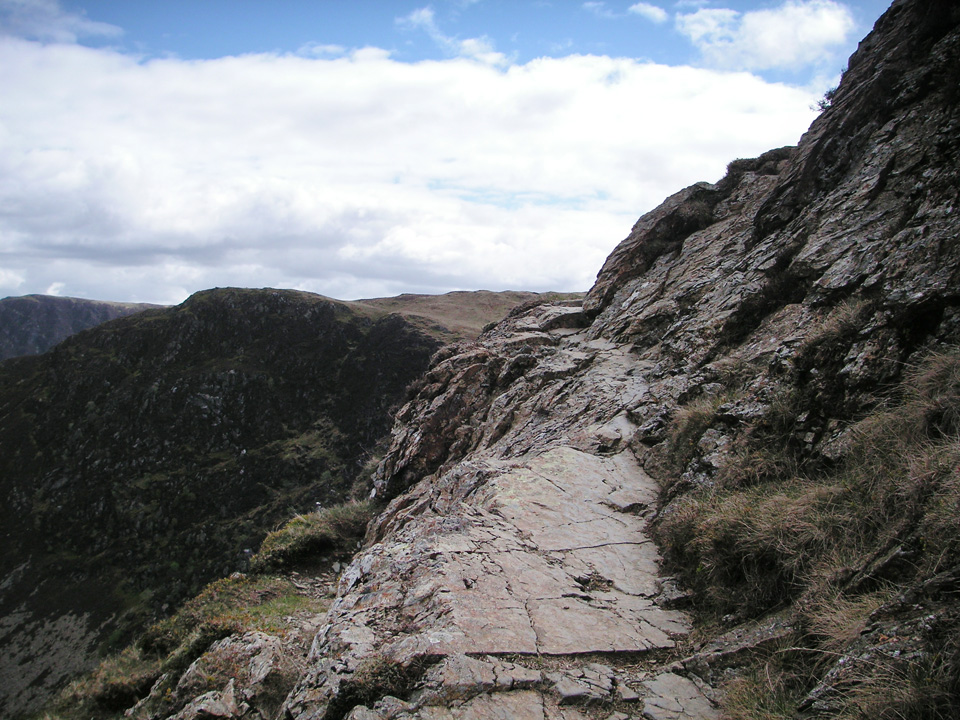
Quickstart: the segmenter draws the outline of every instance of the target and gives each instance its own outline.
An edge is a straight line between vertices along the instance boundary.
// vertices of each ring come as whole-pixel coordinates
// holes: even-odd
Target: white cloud
[[[832,0],[788,0],[778,7],[741,13],[735,10],[704,8],[688,14],[679,14],[676,19],[677,28],[700,50],[705,61],[713,67],[755,70],[778,69],[796,69],[833,61],[833,51],[844,44],[855,27],[854,19],[848,7]]]
[[[0,35],[8,35],[44,41],[63,42],[68,43],[77,41],[79,37],[100,36],[114,37],[124,33],[121,28],[105,23],[92,21],[80,14],[65,11],[56,0],[0,0]]]
[[[583,3],[581,8],[603,19],[615,19],[618,17],[616,13],[608,9],[605,2],[599,1],[589,1]]]
[[[465,58],[410,64],[396,61],[384,50],[369,47],[334,57],[262,54],[207,60],[156,59],[143,62],[114,51],[0,38],[4,102],[0,104],[0,269],[0,287],[41,293],[61,282],[71,296],[175,303],[198,289],[226,285],[295,287],[342,298],[483,288],[588,289],[608,252],[627,234],[637,216],[687,184],[720,178],[728,161],[796,141],[815,114],[808,108],[820,94],[765,82],[756,76],[593,56],[546,58],[502,68]]]
[[[11,270],[0,268],[0,290],[12,291],[19,289],[25,282],[24,273]]]
[[[424,7],[413,11],[406,16],[396,19],[399,26],[412,30],[419,29],[425,31],[436,44],[450,56],[467,58],[476,60],[492,66],[503,66],[508,62],[505,55],[496,51],[492,42],[489,38],[484,37],[461,40],[443,33],[437,23],[434,11],[429,7]]]
[[[332,44],[323,44],[311,42],[302,46],[298,49],[296,54],[305,57],[331,57],[344,55],[348,49],[340,45]]]
[[[660,7],[644,2],[638,2],[628,8],[628,12],[639,15],[655,23],[662,23],[667,21],[669,17],[668,13]]]

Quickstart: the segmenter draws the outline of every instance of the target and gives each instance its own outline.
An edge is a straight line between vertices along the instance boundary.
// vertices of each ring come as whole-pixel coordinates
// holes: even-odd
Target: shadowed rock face
[[[159,306],[146,304],[105,302],[81,299],[38,295],[11,297],[0,300],[0,360],[19,356],[43,353],[71,335],[110,320]]]
[[[908,3],[896,2],[855,54],[829,109],[815,121],[796,149],[780,149],[754,160],[732,162],[727,176],[714,186],[703,183],[678,193],[637,223],[630,236],[613,251],[584,303],[585,312],[596,317],[594,334],[633,343],[642,356],[657,357],[664,371],[690,373],[757,336],[789,349],[798,342],[797,330],[816,321],[818,314],[849,298],[861,298],[872,310],[865,322],[883,325],[874,336],[883,346],[874,367],[862,369],[882,379],[892,371],[884,366],[907,358],[947,316],[952,316],[958,303],[958,245],[956,237],[958,139],[956,5],[948,2]],[[756,346],[745,352],[765,352]]]

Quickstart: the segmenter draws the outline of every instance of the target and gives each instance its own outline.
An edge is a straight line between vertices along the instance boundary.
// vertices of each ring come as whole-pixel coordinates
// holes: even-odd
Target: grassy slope
[[[960,714],[960,615],[955,608],[955,595],[960,564],[960,350],[931,354],[909,372],[885,404],[851,425],[845,434],[843,459],[834,464],[805,465],[792,433],[792,423],[804,410],[804,399],[796,388],[784,389],[765,415],[742,429],[738,445],[711,487],[704,487],[671,504],[658,522],[657,535],[668,563],[694,592],[694,604],[705,626],[716,626],[731,613],[742,619],[789,607],[796,631],[779,653],[758,657],[754,668],[727,686],[726,717],[744,720],[794,717],[798,705],[832,667],[843,675],[832,679],[830,716],[846,718],[949,718]],[[721,397],[692,402],[675,416],[663,464],[667,488],[692,455],[696,442],[711,426],[723,426],[723,406],[747,395],[746,388],[732,384]],[[923,616],[931,619],[912,628]]]

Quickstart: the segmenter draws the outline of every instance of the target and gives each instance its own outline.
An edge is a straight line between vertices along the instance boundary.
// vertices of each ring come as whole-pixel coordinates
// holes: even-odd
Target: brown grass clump
[[[882,657],[855,676],[843,693],[837,718],[841,720],[952,720],[960,716],[960,696],[957,691],[957,668],[944,663],[940,657],[932,655],[923,658],[909,659]]]
[[[81,711],[88,717],[104,717],[118,713],[134,704],[138,699],[146,694],[160,675],[159,664],[154,657],[148,656],[138,648],[130,647],[122,652],[104,660],[93,673],[70,684],[61,693],[56,704],[58,710]],[[67,717],[59,714],[51,717]]]
[[[794,710],[798,699],[796,689],[792,688],[781,668],[774,666],[768,662],[725,683],[722,689],[722,707],[724,720],[791,720],[795,717]]]
[[[388,695],[402,699],[409,697],[428,668],[439,660],[439,657],[423,656],[417,657],[408,663],[403,664],[381,655],[373,655],[362,660],[352,675],[342,681],[339,694],[327,711],[326,717],[343,717],[353,708],[359,706],[371,706],[377,701]]]
[[[760,612],[791,599],[831,577],[840,577],[860,569],[893,543],[917,543],[922,557],[914,572],[927,577],[960,560],[960,353],[935,355],[907,374],[899,404],[863,419],[850,430],[850,450],[841,466],[814,478],[796,472],[798,465],[786,459],[771,459],[766,456],[790,444],[786,436],[779,443],[767,432],[757,436],[766,447],[747,447],[745,457],[762,457],[767,472],[751,470],[755,483],[721,483],[680,500],[665,512],[656,530],[666,554],[700,596],[701,604],[724,613],[735,607]],[[678,448],[694,446],[698,431],[710,421],[708,409],[693,409],[675,426],[671,440]]]
[[[702,396],[678,409],[671,421],[670,436],[664,461],[666,471],[681,474],[696,454],[697,444],[704,433],[715,421],[718,408],[724,400],[719,396]]]
[[[746,460],[746,468],[725,468],[720,481],[672,503],[660,517],[656,530],[667,560],[695,592],[696,607],[709,616],[755,616],[792,602],[807,636],[806,657],[820,656],[819,667],[829,667],[864,635],[878,612],[912,588],[960,573],[960,351],[931,355],[907,373],[894,401],[848,428],[848,451],[840,464],[809,476],[776,454],[791,443],[789,422],[771,422],[760,432],[746,433],[738,460]],[[935,718],[960,716],[960,621],[948,627],[936,641],[921,637],[922,650],[914,657],[883,657],[856,665],[858,671],[845,678],[842,693],[842,718]],[[762,675],[745,675],[728,688],[728,718],[791,717],[781,706],[783,680],[769,666]],[[674,430],[677,446],[695,446],[694,432],[678,424]],[[837,319],[836,334],[845,334],[857,310]],[[792,415],[787,401],[781,414],[786,421]],[[785,435],[778,441],[772,431],[779,426]]]

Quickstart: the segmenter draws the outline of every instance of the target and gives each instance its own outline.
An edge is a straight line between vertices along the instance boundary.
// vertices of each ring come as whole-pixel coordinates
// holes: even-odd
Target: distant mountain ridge
[[[0,360],[19,356],[43,353],[73,334],[111,320],[160,306],[154,304],[113,302],[34,294],[0,299]]]
[[[117,302],[37,294],[0,298],[0,360],[45,352],[72,335],[111,320],[147,310],[166,307],[158,304]],[[487,324],[500,319],[512,308],[523,303],[582,297],[584,293],[505,291],[455,291],[440,295],[412,294],[350,301],[330,300],[344,304],[362,313],[384,314],[394,312],[403,316],[429,334],[447,342],[476,337]]]

